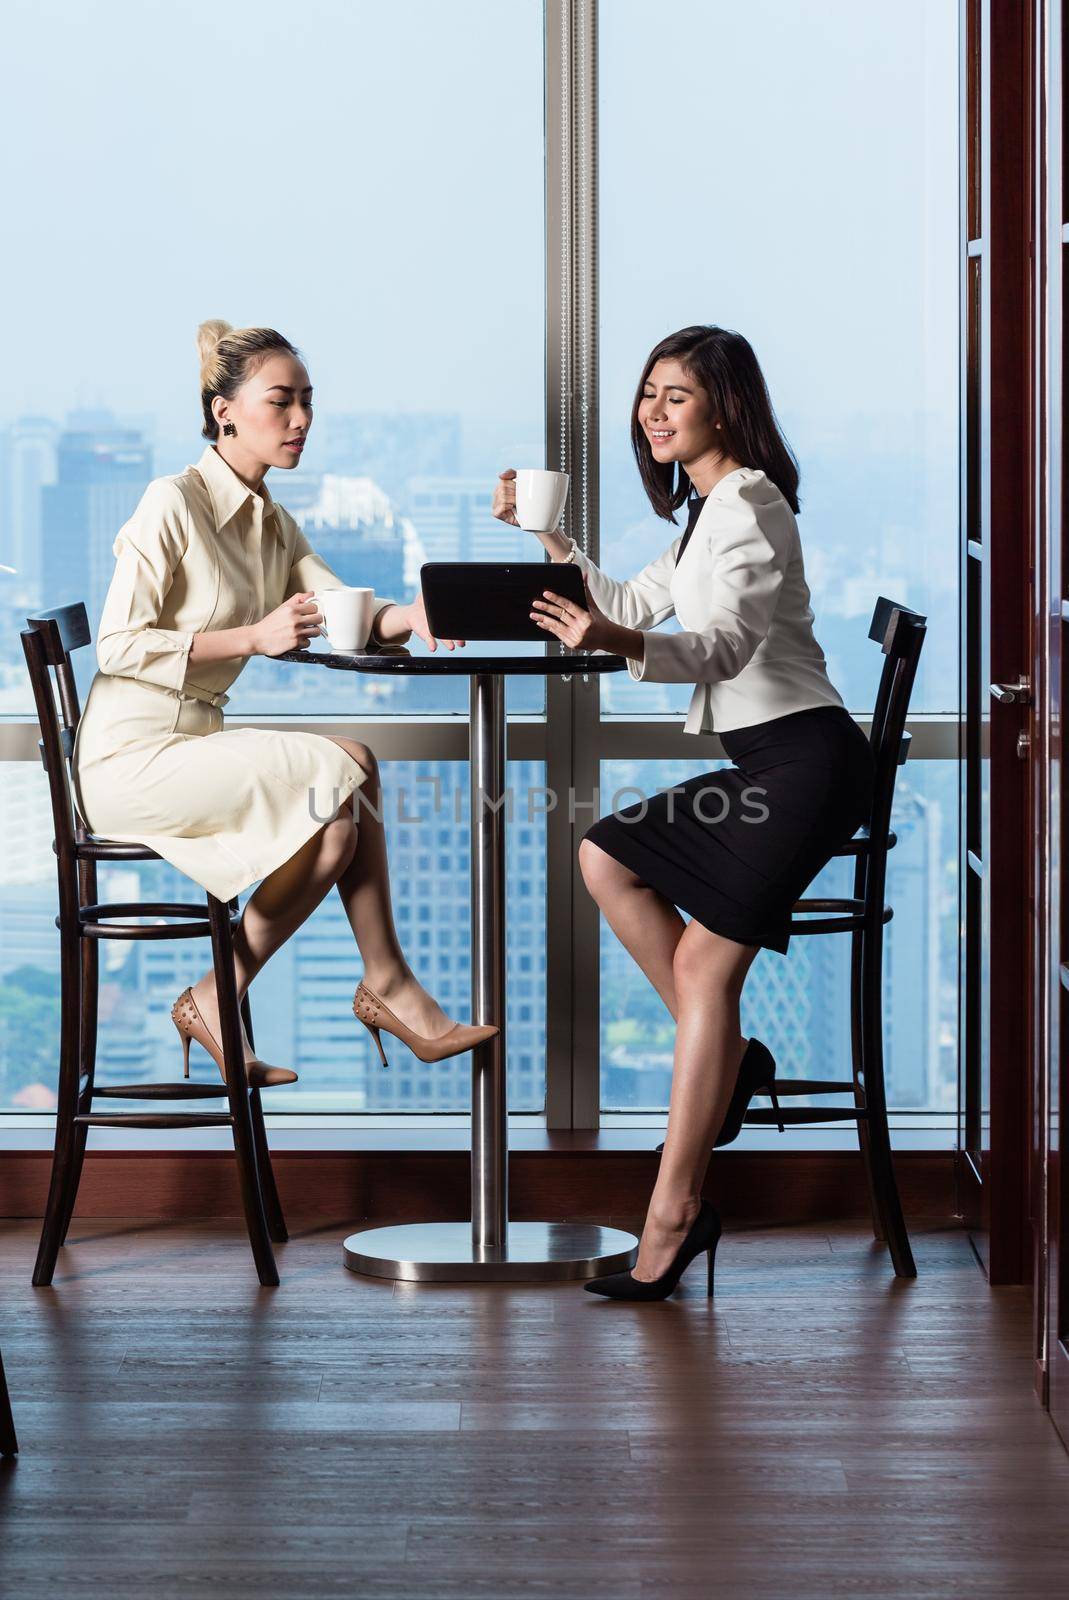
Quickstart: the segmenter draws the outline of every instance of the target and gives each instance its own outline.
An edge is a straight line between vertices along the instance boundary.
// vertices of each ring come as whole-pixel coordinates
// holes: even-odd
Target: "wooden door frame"
[[[993,702],[987,684],[978,682],[977,571],[990,615],[990,679],[1013,683],[1032,667],[1029,566],[1033,542],[1032,139],[1034,13],[1032,0],[961,0],[963,413],[962,420],[962,652],[966,761],[975,785],[978,761],[990,762],[989,839],[977,850],[977,794],[967,786],[962,844],[963,926],[962,1065],[974,1085],[978,1075],[979,968],[977,904],[986,893],[990,910],[990,1142],[978,1161],[962,1139],[961,1206],[992,1284],[1030,1282],[1033,1268],[1028,1199],[1029,1118],[1033,1025],[1030,967],[1028,762],[1018,757],[1018,733],[1029,730],[1031,708]],[[979,742],[986,722],[989,738],[986,756]],[[979,317],[969,314],[979,290]]]
[[[1069,1444],[1069,1353],[1060,1335],[1069,1329],[1069,1273],[1065,1257],[1067,1208],[1059,1148],[1069,1105],[1069,1063],[1062,1061],[1061,1043],[1069,1008],[1064,966],[1069,959],[1069,898],[1064,889],[1062,840],[1066,815],[1061,728],[1065,705],[1064,648],[1069,571],[1066,561],[1066,456],[1069,449],[1064,407],[1067,383],[1066,253],[1069,248],[1069,146],[1066,139],[1066,20],[1062,0],[1043,0],[1035,53],[1036,102],[1040,112],[1034,152],[1039,191],[1036,209],[1037,265],[1037,347],[1042,365],[1037,394],[1038,429],[1035,563],[1037,575],[1035,800],[1033,812],[1037,892],[1034,925],[1034,961],[1037,1021],[1033,1068],[1032,1169],[1037,1219],[1035,1261],[1036,1389]]]

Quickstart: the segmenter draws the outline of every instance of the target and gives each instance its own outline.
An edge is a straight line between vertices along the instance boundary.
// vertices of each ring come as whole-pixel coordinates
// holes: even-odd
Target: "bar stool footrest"
[[[93,1099],[102,1098],[153,1100],[226,1098],[228,1091],[223,1082],[211,1083],[200,1080],[183,1080],[176,1082],[148,1083],[123,1086],[112,1085],[93,1088]]]
[[[840,931],[861,931],[865,928],[864,901],[856,898],[828,899],[814,899],[797,900],[792,908],[789,930],[792,935],[828,933]],[[880,919],[881,923],[886,924],[892,920],[894,914],[892,905],[884,905]],[[834,912],[829,916],[814,916],[818,912]],[[808,913],[802,917],[797,913]]]
[[[853,1093],[854,1083],[850,1080],[799,1079],[794,1078],[778,1079],[774,1083],[775,1091],[779,1097],[832,1093]]]
[[[232,1125],[233,1119],[229,1113],[132,1113],[86,1113],[77,1115],[72,1119],[77,1125],[96,1126],[150,1128],[185,1128]]]
[[[843,846],[835,851],[835,857],[862,855],[871,851],[873,844],[868,827],[865,826]],[[889,830],[885,837],[886,849],[894,848],[897,843],[897,835],[893,830]]]
[[[81,937],[132,939],[170,939],[192,937],[210,937],[211,927],[202,905],[185,902],[117,902],[88,904],[78,908],[78,930]],[[105,920],[122,916],[135,916],[143,918],[180,917],[188,919],[182,923],[151,922],[121,923]],[[230,909],[229,918],[232,929],[237,926],[241,918],[240,910]],[[61,916],[54,917],[55,925],[61,929]]]
[[[744,1115],[744,1124],[749,1125],[776,1126],[781,1123],[785,1125],[820,1123],[835,1121],[850,1121],[867,1120],[868,1112],[865,1108],[815,1107],[782,1107],[778,1109],[751,1109]]]

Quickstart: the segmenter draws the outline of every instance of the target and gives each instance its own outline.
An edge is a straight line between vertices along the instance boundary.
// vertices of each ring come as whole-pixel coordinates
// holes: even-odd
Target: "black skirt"
[[[600,819],[584,835],[700,924],[735,941],[787,953],[792,907],[819,872],[871,813],[875,771],[870,741],[844,707],[823,705],[719,735],[732,767],[695,777]]]

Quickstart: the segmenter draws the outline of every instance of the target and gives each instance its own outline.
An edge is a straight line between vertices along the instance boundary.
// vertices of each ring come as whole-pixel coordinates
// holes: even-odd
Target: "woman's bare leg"
[[[633,1275],[643,1281],[657,1277],[666,1269],[698,1211],[709,1157],[729,1104],[747,1042],[741,1034],[740,1001],[745,977],[760,947],[741,944],[714,933],[693,921],[686,925],[674,906],[592,841],[584,839],[578,854],[585,881],[611,928],[656,989],[677,1023],[668,1129]]]
[[[337,879],[337,886],[362,957],[366,984],[409,1026],[428,1037],[440,1037],[454,1022],[422,986],[409,966],[401,946],[393,918],[381,778],[374,754],[366,745],[340,737],[329,736],[344,748],[368,775],[346,803],[351,806],[357,841],[353,855]]]
[[[686,924],[674,906],[613,857],[590,840],[584,839],[579,847],[578,860],[588,889],[615,934],[648,978],[673,1017],[678,1016],[673,965],[675,953]]]
[[[747,973],[760,948],[724,938],[692,920],[679,940],[673,964],[678,1013],[668,1128],[655,1187],[650,1201],[633,1276],[646,1281],[664,1273],[700,1208],[701,1190],[714,1141],[724,1120],[746,1046],[740,1027],[740,999]]]
[[[248,900],[233,935],[235,974],[239,1002],[264,964],[309,917],[347,865],[356,849],[356,837],[351,811],[343,806],[333,820],[325,825],[290,858],[266,877]],[[211,1032],[219,1039],[219,1014],[214,972],[210,970],[193,988],[193,997]],[[254,1054],[245,1038],[246,1059]]]

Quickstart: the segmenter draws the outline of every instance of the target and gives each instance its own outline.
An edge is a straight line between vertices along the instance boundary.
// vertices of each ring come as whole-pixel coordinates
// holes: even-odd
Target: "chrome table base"
[[[344,1264],[355,1272],[416,1282],[453,1281],[504,1281],[583,1279],[628,1268],[635,1259],[637,1241],[631,1233],[594,1224],[554,1222],[509,1222],[506,1246],[477,1248],[473,1240],[471,1222],[416,1223],[371,1229],[350,1235],[344,1242]]]
[[[634,1235],[600,1225],[553,1222],[510,1222],[508,1218],[505,945],[505,804],[506,723],[504,673],[486,671],[471,676],[470,725],[472,961],[472,1022],[498,1024],[500,1033],[472,1052],[471,1222],[412,1223],[351,1234],[344,1242],[344,1265],[355,1272],[414,1281],[508,1281],[588,1278],[631,1266],[636,1258],[638,1242]],[[559,664],[574,672],[576,663],[565,659]]]

